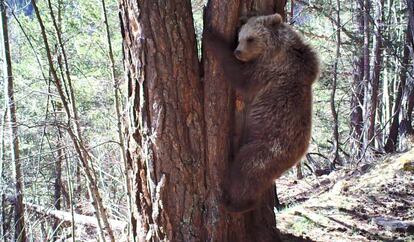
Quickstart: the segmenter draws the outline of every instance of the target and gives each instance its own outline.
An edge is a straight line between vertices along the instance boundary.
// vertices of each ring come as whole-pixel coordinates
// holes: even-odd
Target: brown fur
[[[231,80],[233,86],[242,93],[246,106],[246,114],[242,138],[242,143],[230,166],[229,172],[223,183],[223,201],[228,211],[245,212],[253,209],[260,199],[264,191],[270,187],[275,179],[298,162],[307,150],[311,135],[312,99],[312,85],[319,75],[319,62],[316,54],[291,27],[284,23],[280,15],[275,15],[252,17],[240,29],[237,47],[233,56],[230,46],[218,36],[206,30],[204,35],[206,48],[223,62],[222,66],[227,79]]]

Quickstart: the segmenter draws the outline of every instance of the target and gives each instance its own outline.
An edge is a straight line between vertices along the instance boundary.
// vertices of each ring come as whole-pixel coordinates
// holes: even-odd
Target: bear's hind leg
[[[230,167],[228,175],[224,178],[223,197],[223,202],[226,209],[232,212],[245,212],[253,209],[261,199],[263,192],[271,186],[273,182],[273,177],[277,174],[276,166],[273,162],[273,155],[270,148],[266,147],[265,143],[256,142],[246,144],[241,147]]]

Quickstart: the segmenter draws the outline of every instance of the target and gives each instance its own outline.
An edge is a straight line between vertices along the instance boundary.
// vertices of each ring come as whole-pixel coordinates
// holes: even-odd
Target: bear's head
[[[267,53],[277,51],[280,47],[281,43],[277,44],[277,36],[280,31],[284,26],[282,16],[276,13],[272,15],[252,17],[244,21],[244,23],[240,29],[238,36],[238,45],[234,52],[235,57],[241,61],[246,62],[254,60]],[[243,18],[241,21],[243,22]]]

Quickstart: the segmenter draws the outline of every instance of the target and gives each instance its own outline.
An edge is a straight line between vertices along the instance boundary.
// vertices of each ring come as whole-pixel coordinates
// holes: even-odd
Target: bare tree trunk
[[[9,231],[9,224],[6,217],[7,217],[6,204],[6,194],[4,193],[2,193],[1,198],[1,214],[2,218],[1,223],[2,221],[1,229],[2,227],[2,232],[1,234],[4,242],[8,241],[7,240],[7,231]]]
[[[363,42],[362,36],[364,36],[364,20],[362,12],[363,10],[363,1],[359,1],[356,3],[354,3],[354,16],[356,24],[357,32],[356,54],[354,57],[354,62],[353,79],[352,86],[351,109],[351,120],[350,124],[351,144],[351,154],[354,159],[359,159],[361,155],[362,151],[363,120],[363,116],[364,92],[364,85],[363,81],[364,69],[364,57],[363,53],[361,49]]]
[[[387,153],[395,152],[397,147],[397,143],[399,134],[400,118],[400,110],[401,110],[403,94],[406,87],[407,75],[407,69],[409,57],[409,49],[408,44],[410,40],[408,38],[408,34],[406,34],[406,44],[404,48],[402,63],[403,65],[400,71],[399,81],[398,86],[397,95],[395,99],[394,108],[392,114],[392,121],[389,132],[389,135],[384,148]],[[407,31],[411,31],[408,28]]]
[[[411,83],[411,89],[409,93],[408,100],[407,108],[406,113],[407,126],[406,133],[410,135],[414,135],[414,130],[412,124],[412,114],[414,107],[414,90],[413,83]]]
[[[403,115],[405,120],[406,128],[405,132],[409,135],[414,135],[414,130],[412,124],[412,114],[414,107],[414,85],[413,80],[409,80],[410,86],[409,84],[408,100],[406,106],[406,113]],[[414,37],[413,39],[414,33],[414,0],[407,0],[407,9],[409,20],[409,27],[408,38],[409,46],[411,47],[410,54],[411,58],[414,64],[414,54],[413,50],[414,46]]]
[[[11,160],[14,166],[13,173],[14,171],[15,187],[15,199],[14,203],[15,215],[15,222],[14,220],[15,228],[15,241],[20,241],[25,242],[27,239],[25,228],[25,223],[23,197],[23,177],[20,158],[19,155],[19,143],[17,122],[16,113],[16,107],[14,97],[13,79],[11,59],[9,38],[8,37],[8,28],[7,9],[4,1],[0,1],[2,27],[3,49],[3,54],[5,89],[5,95],[6,105],[8,112],[8,120],[10,132],[11,148],[12,149],[11,156]]]
[[[406,129],[405,131],[407,135],[414,135],[414,130],[412,124],[412,114],[414,107],[414,79],[410,78],[407,85],[407,89],[408,89],[406,93],[407,97],[406,98],[406,113],[402,115],[406,121],[405,120],[406,125]],[[413,50],[414,46],[414,42],[413,35],[414,29],[411,29],[411,22],[414,21],[414,15],[412,19],[411,16],[409,22],[411,31],[408,31],[408,40],[410,48],[410,54],[411,60],[414,60],[414,52]],[[414,66],[414,62],[412,62],[413,67]],[[414,12],[414,9],[410,10]]]
[[[341,21],[340,14],[341,8],[340,1],[338,0],[336,2],[336,20],[337,24],[336,37],[337,42],[336,47],[336,56],[334,64],[334,68],[332,88],[330,100],[331,111],[333,119],[333,153],[334,157],[332,163],[334,165],[340,162],[339,159],[339,126],[338,113],[336,109],[335,100],[337,86],[338,76],[338,66],[341,55],[341,27]]]
[[[55,175],[54,190],[54,206],[56,210],[61,210],[62,178],[62,161],[64,157],[63,151],[62,138],[60,130],[59,131],[57,139],[57,154],[55,166],[55,172],[54,177]],[[52,228],[54,232],[53,237],[53,241],[54,241],[59,238],[58,237],[58,233],[57,229],[59,224],[59,220],[55,220]]]
[[[382,39],[383,19],[383,0],[376,0],[375,3],[374,22],[375,26],[374,27],[373,50],[373,58],[372,63],[373,69],[370,80],[369,84],[370,96],[370,103],[368,113],[368,140],[369,144],[367,145],[374,147],[376,143],[373,143],[375,135],[376,116],[378,103],[380,76],[382,68],[382,51],[383,43]]]
[[[233,214],[226,212],[220,202],[221,194],[221,182],[231,156],[234,130],[234,116],[243,110],[234,111],[235,103],[235,96],[223,76],[218,70],[218,61],[204,51],[201,71],[197,53],[190,1],[173,0],[164,2],[121,0],[121,24],[124,41],[124,65],[127,72],[128,90],[131,118],[128,128],[130,135],[128,142],[128,163],[132,165],[135,188],[132,196],[134,207],[132,220],[134,237],[139,241],[257,241],[279,241],[273,210],[275,195],[274,189],[270,190],[260,209],[244,214]],[[277,9],[283,9],[278,1],[224,1],[210,0],[207,6],[204,19],[206,25],[222,34],[229,40],[234,40],[240,11],[259,10],[263,13],[269,13]]]
[[[131,134],[128,141],[128,162],[133,168],[134,188],[132,197],[135,208],[133,212],[133,234],[137,241],[204,241],[206,237],[206,229],[203,225],[204,207],[206,188],[204,167],[205,163],[204,119],[202,103],[202,90],[199,74],[199,65],[197,57],[195,36],[190,2],[177,0],[153,2],[141,0],[137,1],[124,0],[120,2],[121,12],[121,26],[124,39],[124,55],[128,81],[128,93],[132,115],[129,130]]]
[[[414,0],[406,0],[407,4],[407,9],[409,20],[409,29],[411,33],[411,36],[414,36]]]
[[[4,109],[4,114],[1,115],[0,139],[0,175],[1,179],[0,188],[1,189],[4,189],[5,173],[4,174],[5,156],[4,152],[5,150],[5,127],[7,112],[7,107],[5,104]],[[2,190],[1,201],[1,231],[0,235],[4,242],[8,241],[7,240],[7,236],[6,236],[8,229],[8,225],[6,217],[7,216],[6,207],[6,193]]]
[[[54,206],[56,210],[61,210],[62,204],[62,199],[61,201],[62,193],[62,162],[64,158],[64,154],[63,139],[62,133],[59,126],[57,128],[58,133],[57,138],[57,154],[55,168],[55,172],[54,195]],[[59,224],[59,220],[55,219],[52,228],[53,232],[53,236],[52,241],[58,240],[59,236],[59,230],[58,232]],[[55,22],[57,28],[61,23],[61,0],[57,0],[58,8],[58,18],[57,23]],[[54,112],[55,121],[57,121],[57,117],[58,113]],[[52,81],[49,74],[49,91],[50,89],[50,84]],[[52,12],[52,17],[54,18],[52,9],[49,2],[50,11]],[[58,27],[61,29],[61,26]],[[53,101],[52,104],[53,106]]]
[[[64,150],[62,153],[64,155],[64,159],[66,168],[66,172],[67,190],[68,190],[67,195],[67,202],[69,206],[71,217],[71,234],[72,242],[75,242],[76,238],[76,233],[75,228],[76,230],[75,215],[73,197],[73,174],[71,170],[71,167],[69,163],[68,158]],[[62,132],[60,128],[61,127],[58,127],[58,131],[59,135],[63,138]],[[55,111],[61,112],[61,107],[57,107]],[[64,139],[60,140],[63,141],[63,140]]]
[[[364,87],[364,98],[362,103],[364,112],[363,113],[363,119],[362,142],[362,147],[363,151],[362,155],[364,159],[364,157],[369,145],[369,139],[368,135],[369,125],[370,114],[369,109],[370,111],[370,104],[371,104],[369,99],[370,95],[370,45],[370,0],[364,0],[362,5],[360,6],[363,11],[363,78],[362,82]],[[358,1],[362,3],[362,1]]]

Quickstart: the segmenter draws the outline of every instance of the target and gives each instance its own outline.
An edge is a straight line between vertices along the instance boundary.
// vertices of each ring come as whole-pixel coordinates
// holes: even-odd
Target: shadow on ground
[[[283,242],[314,242],[316,241],[309,239],[311,238],[305,238],[300,236],[296,236],[291,234],[281,234],[281,239],[282,237]]]

